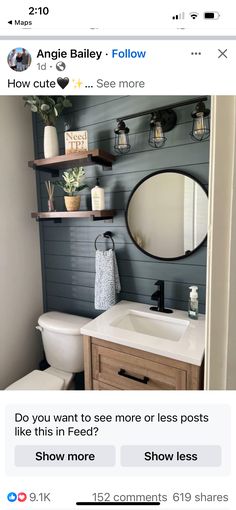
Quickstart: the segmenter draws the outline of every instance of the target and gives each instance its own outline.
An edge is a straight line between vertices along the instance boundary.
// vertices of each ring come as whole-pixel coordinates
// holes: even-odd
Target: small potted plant
[[[66,171],[62,175],[62,180],[56,182],[56,185],[63,189],[67,194],[64,198],[65,204],[67,211],[75,211],[79,210],[80,206],[80,201],[81,197],[75,193],[81,192],[80,191],[85,188],[88,188],[87,184],[83,183],[85,172],[83,167],[76,167]]]
[[[45,125],[44,134],[44,154],[45,158],[55,157],[59,155],[59,146],[57,132],[56,127],[56,120],[61,114],[64,108],[71,107],[72,105],[69,99],[65,96],[57,96],[53,97],[49,96],[24,96],[23,99],[25,101],[25,105],[29,105],[32,112],[39,114],[42,120]]]

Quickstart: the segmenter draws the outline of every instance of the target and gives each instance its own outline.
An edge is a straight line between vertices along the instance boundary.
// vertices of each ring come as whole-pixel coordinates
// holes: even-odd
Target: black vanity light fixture
[[[162,121],[160,112],[153,112],[152,115],[150,123],[149,138],[149,144],[153,147],[157,148],[161,148],[165,143],[167,139],[164,134],[164,129]]]
[[[159,148],[163,147],[167,139],[165,136],[165,133],[171,130],[175,127],[177,120],[176,112],[172,109],[167,109],[165,110],[161,110],[153,112],[151,116],[149,135],[149,145],[155,148]]]
[[[164,146],[167,139],[165,134],[170,131],[176,126],[177,120],[175,109],[192,104],[196,104],[195,109],[192,113],[193,123],[192,130],[190,134],[191,138],[198,141],[202,141],[209,138],[210,132],[209,116],[210,110],[205,107],[205,102],[209,98],[206,96],[202,96],[200,97],[195,97],[188,100],[160,107],[160,108],[148,110],[124,116],[117,119],[117,126],[115,130],[115,143],[114,148],[117,153],[122,154],[126,154],[130,151],[131,147],[129,139],[129,129],[126,125],[125,121],[143,116],[151,115],[148,144],[151,146],[158,149]]]
[[[210,110],[206,108],[205,104],[203,101],[199,101],[196,106],[192,114],[193,121],[192,130],[190,134],[193,140],[202,141],[208,139],[210,135],[210,122],[209,120]]]
[[[131,147],[129,143],[129,129],[126,125],[122,118],[121,119],[117,121],[117,126],[115,130],[115,143],[114,147],[116,151],[120,154],[124,154],[128,153]]]

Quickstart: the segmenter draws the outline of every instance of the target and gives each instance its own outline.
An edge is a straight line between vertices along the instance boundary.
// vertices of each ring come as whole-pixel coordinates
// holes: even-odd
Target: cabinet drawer
[[[92,377],[96,380],[122,390],[183,390],[187,389],[187,372],[164,364],[148,360],[132,355],[97,345],[92,345]]]
[[[103,383],[103,382],[98,381],[94,379],[93,382],[93,390],[119,390],[119,388],[114,387],[108,384]]]

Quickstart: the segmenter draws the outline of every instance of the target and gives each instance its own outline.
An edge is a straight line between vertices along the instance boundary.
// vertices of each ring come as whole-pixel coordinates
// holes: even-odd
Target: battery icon
[[[215,11],[213,12],[205,12],[204,15],[204,19],[212,19],[216,20],[219,19],[220,15],[219,12]]]

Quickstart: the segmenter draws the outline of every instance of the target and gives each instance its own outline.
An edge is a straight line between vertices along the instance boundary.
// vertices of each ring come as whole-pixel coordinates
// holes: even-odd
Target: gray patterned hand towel
[[[104,251],[96,250],[95,267],[96,274],[95,281],[95,309],[100,310],[106,310],[115,304],[117,299],[117,293],[119,293],[121,289],[120,281],[115,251],[111,249]]]

